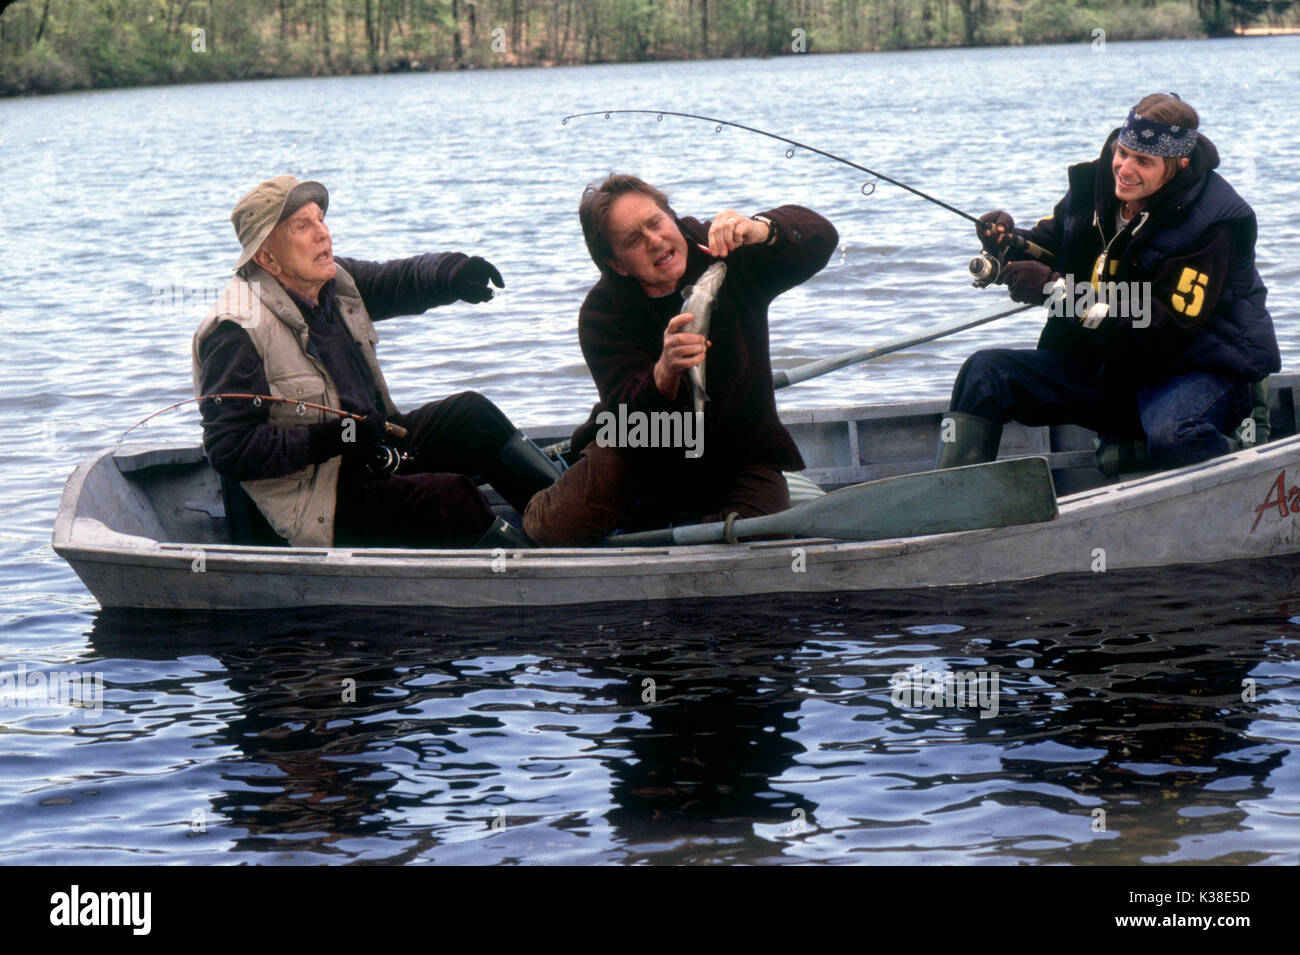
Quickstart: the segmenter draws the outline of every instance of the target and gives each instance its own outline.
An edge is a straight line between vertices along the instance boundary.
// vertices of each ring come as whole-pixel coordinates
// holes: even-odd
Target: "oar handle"
[[[710,543],[725,540],[726,522],[711,522],[702,524],[689,525],[621,534],[607,537],[604,542],[610,546],[659,546]]]
[[[660,529],[614,535],[605,538],[604,543],[610,546],[618,547],[627,546],[648,546],[671,545],[678,543],[674,537],[674,528]]]

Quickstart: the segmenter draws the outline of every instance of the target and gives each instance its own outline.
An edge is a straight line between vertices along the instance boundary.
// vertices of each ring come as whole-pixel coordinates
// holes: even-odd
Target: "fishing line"
[[[979,219],[925,192],[884,174],[840,156],[796,140],[747,125],[706,116],[665,110],[633,109],[617,109],[572,114],[561,119],[562,125],[567,125],[570,119],[601,115],[608,120],[613,114],[640,114],[655,115],[661,123],[665,115],[700,120],[714,124],[714,133],[720,133],[725,125],[767,137],[788,144],[786,158],[793,158],[796,150],[801,149],[836,161],[874,177],[873,181],[863,184],[861,190],[864,196],[873,195],[878,181],[882,180],[897,186],[972,222],[980,225]]]
[[[861,191],[864,196],[873,195],[878,181],[884,180],[918,196],[975,224],[982,235],[992,235],[993,223],[986,222],[923,191],[863,165],[797,140],[740,123],[694,114],[664,110],[634,109],[615,109],[571,114],[561,120],[561,125],[567,125],[570,119],[601,115],[607,120],[614,114],[636,114],[655,115],[660,123],[666,115],[694,119],[714,124],[714,133],[721,133],[723,127],[732,127],[776,140],[788,144],[785,154],[787,159],[792,158],[797,149],[802,149],[848,166],[874,177],[873,181],[863,184]],[[974,279],[972,285],[982,288],[1002,281],[1002,271],[1006,265],[1008,253],[1013,247],[1050,266],[1055,261],[1052,253],[1013,230],[1006,233],[997,253],[984,252],[969,261],[969,270]]]

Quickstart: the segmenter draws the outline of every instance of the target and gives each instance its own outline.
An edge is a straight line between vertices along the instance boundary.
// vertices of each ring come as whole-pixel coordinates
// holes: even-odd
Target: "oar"
[[[862,348],[774,373],[773,378],[774,389],[780,389],[830,372],[846,366],[871,360],[884,355],[943,337],[1030,309],[1030,305],[1001,306],[995,311],[960,320],[911,337],[896,340],[877,346]]]
[[[768,535],[851,540],[875,540],[1039,522],[1056,518],[1058,508],[1047,458],[1029,457],[898,476],[846,487],[772,515],[734,520],[730,529],[730,540]],[[713,543],[729,539],[725,521],[613,536],[605,540],[611,546],[644,546]]]

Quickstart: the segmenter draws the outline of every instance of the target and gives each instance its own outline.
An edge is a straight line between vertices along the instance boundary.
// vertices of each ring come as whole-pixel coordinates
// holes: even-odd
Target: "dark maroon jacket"
[[[799,471],[805,466],[796,444],[777,417],[769,350],[768,306],[777,295],[803,282],[824,267],[838,242],[837,230],[825,218],[803,207],[786,205],[765,213],[777,224],[781,235],[776,245],[746,245],[727,255],[728,272],[710,316],[703,456],[689,459],[680,448],[625,449],[624,453],[642,481],[664,489],[668,479],[687,495],[669,495],[688,507],[690,480],[701,481],[701,489],[744,467],[759,464],[782,470]],[[658,314],[638,282],[606,271],[584,300],[579,317],[579,342],[601,398],[587,422],[575,431],[571,446],[582,450],[598,433],[597,414],[626,405],[628,412],[691,411],[690,387],[683,375],[676,398],[665,400],[653,382],[653,368],[660,356],[667,319]],[[694,282],[714,260],[694,244],[707,241],[708,225],[696,219],[676,220],[688,244],[687,266],[680,289]]]

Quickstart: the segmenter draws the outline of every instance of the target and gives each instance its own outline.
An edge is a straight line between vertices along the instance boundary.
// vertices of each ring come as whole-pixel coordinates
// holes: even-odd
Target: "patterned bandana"
[[[1121,128],[1118,142],[1129,150],[1149,155],[1178,158],[1190,155],[1197,141],[1198,135],[1195,129],[1174,126],[1141,117],[1131,109]]]

